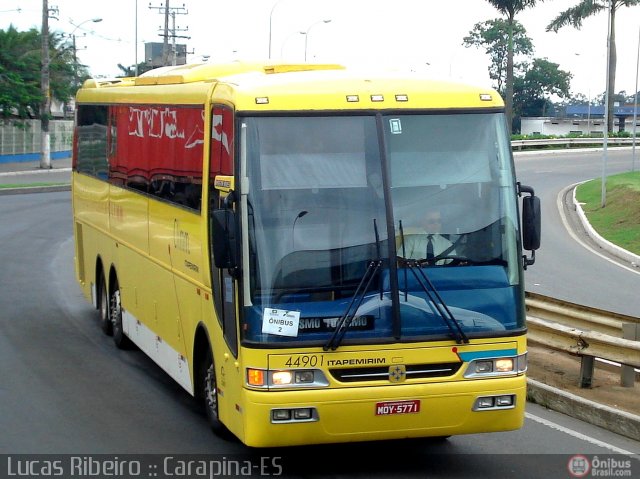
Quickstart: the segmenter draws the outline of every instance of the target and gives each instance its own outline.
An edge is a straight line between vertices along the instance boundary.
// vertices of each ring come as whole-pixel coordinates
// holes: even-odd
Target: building
[[[605,127],[603,105],[571,105],[566,107],[565,117],[521,117],[521,134],[526,135],[549,135],[564,136],[569,134],[599,136],[603,136]],[[626,131],[633,132],[634,105],[614,106],[614,132]],[[640,121],[636,120],[636,129],[640,125]]]
[[[145,58],[147,64],[154,68],[164,66],[163,59],[163,53],[164,43],[160,42],[147,42],[145,45]],[[172,44],[171,41],[168,45],[169,52],[168,53],[168,65],[182,65],[186,64],[187,48],[185,44]],[[172,54],[175,53],[175,62],[174,64]],[[175,46],[175,52],[171,51]]]

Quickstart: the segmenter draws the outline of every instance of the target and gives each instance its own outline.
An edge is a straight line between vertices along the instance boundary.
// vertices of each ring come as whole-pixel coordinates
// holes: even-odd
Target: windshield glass
[[[295,341],[327,342],[340,322],[347,326],[344,341],[443,339],[457,336],[458,328],[470,337],[495,334],[522,326],[516,199],[510,150],[502,113],[466,114],[437,114],[267,117],[242,118],[246,149],[243,155],[247,180],[246,221],[249,253],[243,262],[245,293],[241,332],[245,341],[270,342]],[[443,317],[416,270],[425,273],[457,323]]]

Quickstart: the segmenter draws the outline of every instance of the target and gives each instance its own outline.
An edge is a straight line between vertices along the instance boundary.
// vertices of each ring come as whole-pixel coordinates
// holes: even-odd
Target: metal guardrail
[[[593,369],[592,359],[598,358],[640,368],[640,341],[622,339],[623,324],[640,325],[640,318],[605,311],[563,301],[532,293],[526,293],[527,321],[530,341],[591,360],[591,364],[586,367]]]
[[[640,318],[589,307],[533,293],[526,292],[526,301],[527,315],[560,323],[578,329],[593,331],[620,338],[622,337],[622,323],[640,324]]]
[[[520,150],[528,148],[538,148],[548,146],[562,146],[569,148],[579,146],[588,146],[592,145],[599,146],[603,145],[603,138],[552,138],[548,139],[511,140],[511,145],[514,150]],[[633,145],[634,139],[632,138],[607,138],[607,146],[620,146]]]

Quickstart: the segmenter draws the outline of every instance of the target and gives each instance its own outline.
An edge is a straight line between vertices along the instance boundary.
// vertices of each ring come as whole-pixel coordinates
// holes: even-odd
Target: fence
[[[567,148],[587,146],[602,147],[604,142],[604,138],[584,138],[580,137],[576,138],[554,138],[540,139],[518,140],[513,140],[511,143],[513,150],[534,149],[544,149],[548,147],[557,147]],[[608,146],[630,146],[634,144],[634,138],[608,138],[607,141]]]
[[[21,121],[0,123],[0,163],[9,163],[39,160],[41,153],[41,129],[39,120],[19,120]],[[73,128],[73,120],[51,120],[49,124],[51,155],[52,159],[70,157],[71,155]]]

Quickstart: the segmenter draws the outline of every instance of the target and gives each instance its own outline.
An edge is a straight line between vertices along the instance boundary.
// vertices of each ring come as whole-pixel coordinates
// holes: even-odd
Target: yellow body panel
[[[247,391],[243,411],[245,421],[243,442],[253,447],[267,447],[344,442],[382,440],[467,434],[515,430],[523,426],[526,398],[526,380],[524,376],[510,378],[395,386],[369,387],[291,392],[274,392],[270,393]],[[316,407],[320,419],[316,422],[274,424],[269,421],[271,409],[284,407]],[[473,412],[472,407],[476,397],[497,394],[516,394],[516,406],[512,409]],[[378,401],[421,400],[419,413],[383,416],[375,416],[375,409]]]
[[[202,234],[203,223],[199,215],[181,208],[177,208],[117,186],[111,186],[102,181],[73,172],[73,182],[75,222],[82,225],[82,249],[76,248],[76,261],[83,264],[83,278],[79,278],[84,295],[93,302],[97,262],[101,262],[108,282],[111,269],[117,272],[123,308],[148,328],[163,342],[191,363],[194,336],[193,332],[203,316],[203,309],[212,308],[210,291],[202,280],[209,263],[203,257]]]
[[[185,66],[163,71],[164,75],[141,77],[133,81],[123,80],[98,82],[94,80],[85,82],[85,88],[78,91],[77,102],[148,104],[204,104],[208,101],[212,85],[215,85],[214,99],[234,106],[237,111],[335,110],[417,108],[441,109],[502,107],[504,103],[498,93],[491,89],[447,82],[430,80],[417,74],[406,74],[353,72],[336,65],[295,65],[279,69],[269,64],[251,64],[234,63],[215,67],[206,64]],[[268,103],[258,104],[255,98],[268,98]],[[357,96],[359,101],[347,101],[347,95]],[[372,95],[382,95],[382,101],[372,101]]]
[[[250,446],[266,447],[438,436],[513,430],[523,426],[526,398],[526,376],[513,374],[498,378],[464,379],[465,365],[454,376],[444,378],[410,379],[393,385],[386,378],[376,381],[341,383],[333,378],[328,370],[334,367],[352,367],[356,360],[369,360],[373,363],[386,365],[454,362],[458,360],[454,348],[460,353],[490,351],[516,351],[520,355],[526,353],[526,338],[520,337],[501,340],[475,340],[464,346],[450,342],[428,343],[420,345],[381,345],[375,349],[370,346],[343,346],[332,352],[326,352],[321,349],[298,350],[261,350],[242,348],[241,363],[221,357],[218,361],[219,379],[222,383],[231,380],[244,386],[241,394],[229,394],[229,384],[225,385],[223,396],[219,400],[226,414],[222,417],[228,428]],[[289,369],[296,364],[299,369],[320,369],[330,381],[328,387],[309,389],[297,388],[262,390],[248,387],[243,374],[247,367],[278,369]],[[272,410],[280,408],[309,408],[317,408],[319,421],[275,424],[270,421]],[[515,408],[472,412],[474,402],[478,396],[492,396],[510,393],[516,396]],[[376,404],[381,401],[420,400],[420,411],[416,413],[381,416],[375,416]]]

